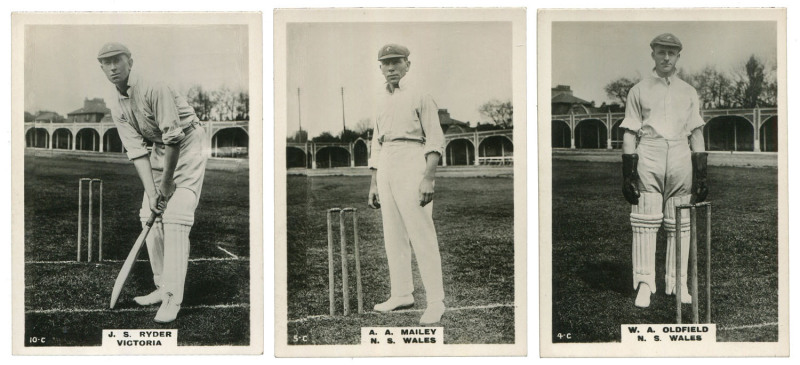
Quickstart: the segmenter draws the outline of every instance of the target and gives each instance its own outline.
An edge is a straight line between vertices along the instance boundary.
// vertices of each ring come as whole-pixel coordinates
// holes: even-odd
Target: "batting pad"
[[[178,224],[192,226],[194,222],[194,215],[197,204],[197,198],[193,191],[183,188],[177,188],[170,199],[162,216],[164,224]]]
[[[652,293],[656,292],[655,275],[655,265],[656,243],[657,233],[662,223],[663,218],[662,209],[662,196],[658,193],[641,193],[638,205],[631,205],[631,211],[630,218],[633,234],[632,252],[633,274],[633,285],[634,289],[638,289],[639,283],[643,282],[649,285]]]
[[[173,294],[174,303],[178,304],[182,303],[186,275],[190,248],[189,235],[191,227],[186,225],[178,224],[165,224],[164,225],[165,236],[164,259],[164,270],[162,278],[162,288],[164,292]]]
[[[150,263],[153,274],[154,283],[156,287],[161,287],[161,277],[163,272],[164,246],[164,230],[163,225],[160,221],[154,223],[150,231],[145,240],[147,248]],[[146,226],[146,221],[142,223],[143,230]]]
[[[691,195],[686,195],[667,199],[665,210],[664,227],[667,234],[667,249],[665,261],[666,270],[665,277],[666,286],[665,291],[666,294],[675,294],[675,272],[676,268],[675,255],[676,235],[677,225],[675,211],[676,206],[690,203]],[[682,214],[680,225],[681,243],[681,284],[685,289],[687,281],[688,264],[690,241],[691,236],[689,215],[687,211],[686,214]]]

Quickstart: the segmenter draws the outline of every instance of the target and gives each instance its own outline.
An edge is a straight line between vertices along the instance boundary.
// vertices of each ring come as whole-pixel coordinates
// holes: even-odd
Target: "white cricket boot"
[[[413,295],[406,295],[408,296],[396,297],[390,297],[387,301],[375,305],[373,309],[377,312],[388,312],[399,309],[404,309],[413,306],[414,302]]]
[[[133,299],[138,305],[143,306],[147,306],[157,304],[162,302],[162,294],[159,288],[149,294],[142,296],[138,296]]]
[[[427,325],[434,324],[440,322],[441,318],[445,311],[445,307],[442,301],[438,301],[431,303],[429,302],[425,311],[421,317],[419,323],[422,325]]]
[[[652,291],[647,283],[642,282],[639,286],[638,293],[635,301],[635,305],[641,308],[645,308],[649,307],[651,301],[651,297]]]
[[[684,304],[691,304],[692,302],[692,298],[690,294],[689,293],[688,287],[686,283],[686,277],[682,277],[681,294],[681,302]]]
[[[181,305],[175,303],[175,299],[172,293],[165,293],[162,297],[162,303],[154,319],[155,322],[162,323],[167,323],[171,322],[175,320],[179,311],[180,311]]]

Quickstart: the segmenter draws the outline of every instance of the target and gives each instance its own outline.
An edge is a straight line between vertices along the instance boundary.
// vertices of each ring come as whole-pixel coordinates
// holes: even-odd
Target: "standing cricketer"
[[[651,294],[656,293],[655,272],[656,236],[662,222],[667,234],[665,290],[667,295],[675,294],[675,254],[676,234],[681,234],[682,253],[681,296],[683,303],[691,303],[692,299],[688,292],[687,277],[690,236],[689,217],[683,216],[682,222],[676,222],[675,209],[678,205],[704,201],[709,193],[706,182],[707,156],[704,147],[703,127],[704,122],[700,115],[698,96],[694,88],[676,76],[676,66],[683,45],[677,37],[667,32],[654,38],[650,44],[652,58],[655,64],[652,74],[635,85],[628,94],[625,117],[620,127],[625,129],[623,140],[623,194],[631,206],[630,218],[633,234],[632,254],[633,268],[633,287],[639,290],[634,304],[638,307],[649,307]]]
[[[426,293],[427,307],[420,320],[420,324],[431,324],[439,322],[445,310],[441,260],[432,214],[435,179],[435,171],[444,149],[444,138],[438,115],[438,108],[432,97],[418,88],[413,81],[405,77],[410,68],[409,51],[406,47],[395,44],[387,44],[378,51],[378,60],[386,82],[379,98],[369,164],[373,172],[367,204],[372,208],[381,208],[386,252],[390,274],[391,294],[387,301],[375,305],[374,311],[387,312],[414,304],[411,261],[412,247],[415,254]]]
[[[189,233],[194,222],[194,215],[201,193],[207,158],[207,147],[206,134],[191,106],[171,87],[149,81],[132,71],[133,59],[127,47],[119,43],[107,43],[100,50],[97,57],[107,78],[116,88],[116,99],[111,102],[112,117],[128,156],[133,163],[142,182],[145,192],[139,214],[143,225],[152,213],[162,214],[146,240],[156,291],[133,299],[140,305],[162,304],[155,317],[155,322],[166,323],[176,320],[184,295],[184,287],[189,255]],[[148,152],[146,141],[152,142],[152,152]]]

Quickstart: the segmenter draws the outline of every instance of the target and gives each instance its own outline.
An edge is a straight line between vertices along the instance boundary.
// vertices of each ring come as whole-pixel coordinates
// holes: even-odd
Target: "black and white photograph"
[[[17,13],[13,15],[13,118],[15,231],[13,248],[14,280],[14,354],[260,354],[263,350],[263,277],[261,225],[261,15],[257,13],[194,14],[166,13]]]
[[[525,9],[300,9],[274,12],[276,204],[275,347],[278,357],[527,355],[525,176],[526,160]]]
[[[539,14],[539,151],[541,244],[540,296],[541,300],[540,334],[541,354],[546,357],[607,356],[788,356],[788,259],[786,151],[786,9],[687,9],[683,10],[542,10]]]

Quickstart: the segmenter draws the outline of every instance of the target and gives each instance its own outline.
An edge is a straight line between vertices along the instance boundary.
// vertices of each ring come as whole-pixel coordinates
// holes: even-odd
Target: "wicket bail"
[[[331,316],[335,315],[335,290],[333,248],[333,236],[332,217],[333,213],[339,213],[340,246],[343,294],[343,316],[349,315],[349,279],[347,257],[345,217],[347,212],[352,212],[353,224],[353,237],[357,298],[358,314],[363,314],[363,295],[362,291],[358,228],[357,219],[357,208],[347,207],[349,208],[332,208],[327,211],[328,264],[329,282],[329,311]]]
[[[92,262],[93,219],[93,190],[94,183],[98,183],[99,189],[99,211],[98,216],[99,220],[98,235],[98,261],[103,261],[103,180],[96,178],[79,178],[78,205],[78,223],[77,246],[77,261],[81,262],[82,230],[82,218],[83,214],[82,210],[83,202],[83,182],[88,181],[88,219],[87,252],[87,262]]]
[[[711,202],[700,202],[702,203],[680,205],[675,208],[676,222],[679,228],[682,222],[681,217],[682,210],[686,209],[690,209],[690,256],[692,264],[692,298],[693,324],[699,323],[698,273],[697,260],[697,216],[696,207],[704,208],[706,213],[706,323],[711,323]],[[676,291],[677,321],[678,325],[682,323],[681,279],[681,235],[680,231],[675,235],[676,239],[675,251],[676,269],[675,275]]]

